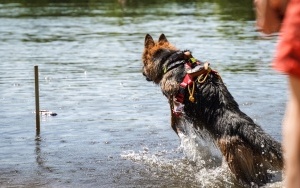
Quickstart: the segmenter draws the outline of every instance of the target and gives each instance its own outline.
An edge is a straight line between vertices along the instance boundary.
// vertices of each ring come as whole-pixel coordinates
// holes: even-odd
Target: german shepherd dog
[[[194,58],[189,50],[181,51],[171,44],[168,41],[164,34],[161,34],[158,41],[154,41],[148,33],[145,37],[144,50],[142,57],[143,65],[143,75],[146,77],[147,81],[151,81],[160,86],[163,93],[167,98],[169,102],[171,111],[171,126],[177,134],[185,132],[180,125],[181,120],[190,122],[196,132],[207,132],[221,152],[227,163],[229,168],[236,179],[244,184],[260,186],[271,181],[272,175],[269,171],[281,171],[283,167],[283,158],[281,144],[266,134],[260,126],[255,124],[253,120],[239,109],[239,106],[227,89],[220,76],[217,72],[211,69],[208,63],[204,63]]]

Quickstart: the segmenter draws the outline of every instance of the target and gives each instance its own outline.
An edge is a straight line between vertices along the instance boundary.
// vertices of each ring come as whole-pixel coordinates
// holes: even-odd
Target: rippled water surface
[[[210,62],[213,68],[219,71],[228,88],[243,110],[277,140],[281,140],[281,121],[286,100],[286,78],[273,70],[270,65],[276,43],[276,37],[264,38],[255,30],[252,8],[252,1],[185,1],[77,1],[73,0],[65,1],[2,1],[0,3],[0,128],[0,187],[239,187],[230,175],[226,167],[206,156],[204,151],[193,142],[193,138],[180,140],[170,127],[168,103],[158,87],[146,81],[141,73],[141,56],[145,34],[150,32],[156,39],[163,32],[171,42],[181,49],[190,49],[197,58]],[[33,65],[39,65],[41,109],[47,109],[57,113],[57,117],[41,117],[41,134],[37,136],[35,132],[34,80]],[[267,187],[281,187],[281,182],[268,184]]]

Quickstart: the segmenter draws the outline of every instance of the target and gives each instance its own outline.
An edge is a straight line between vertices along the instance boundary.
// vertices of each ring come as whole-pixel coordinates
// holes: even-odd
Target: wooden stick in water
[[[35,109],[36,115],[36,134],[38,135],[40,132],[40,115],[39,110],[40,112],[39,103],[39,83],[38,66],[36,65],[34,66],[35,82],[35,99],[36,111]]]

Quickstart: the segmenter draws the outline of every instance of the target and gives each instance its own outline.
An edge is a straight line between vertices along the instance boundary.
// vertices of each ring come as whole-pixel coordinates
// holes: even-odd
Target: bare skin
[[[283,147],[285,159],[285,184],[287,188],[300,188],[300,78],[293,76],[289,76],[289,81],[290,93],[289,98],[286,109],[286,112],[283,124]]]
[[[291,74],[288,75],[289,91],[289,96],[284,119],[282,127],[283,133],[283,139],[284,163],[285,167],[284,171],[285,175],[285,184],[286,188],[300,188],[300,77],[295,76]],[[282,20],[285,14],[286,8],[288,3],[292,1],[289,0],[253,0],[256,7],[257,22],[256,24],[259,30],[267,34],[269,34],[280,31],[281,27]],[[297,36],[292,35],[282,32],[283,37],[295,37],[293,41],[298,40]],[[294,58],[297,62],[297,57],[290,54],[289,58]],[[293,28],[295,32],[299,27],[297,28]],[[296,27],[293,24],[292,27]],[[277,50],[281,50],[279,47]],[[290,24],[292,22],[287,22]]]
[[[256,23],[257,29],[261,31],[266,34],[271,34],[279,31],[281,27],[282,20],[285,12],[288,1],[289,0],[254,0],[254,4],[256,8]]]

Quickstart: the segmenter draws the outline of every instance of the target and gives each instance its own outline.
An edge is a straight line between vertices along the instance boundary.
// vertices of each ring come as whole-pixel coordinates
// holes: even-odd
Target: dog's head
[[[152,81],[157,84],[159,83],[163,75],[163,70],[161,66],[163,64],[161,64],[165,55],[166,54],[177,50],[173,45],[169,43],[165,35],[161,34],[158,41],[154,41],[151,35],[147,34],[145,37],[144,50],[142,57],[143,63],[143,74],[146,78],[148,81]]]

